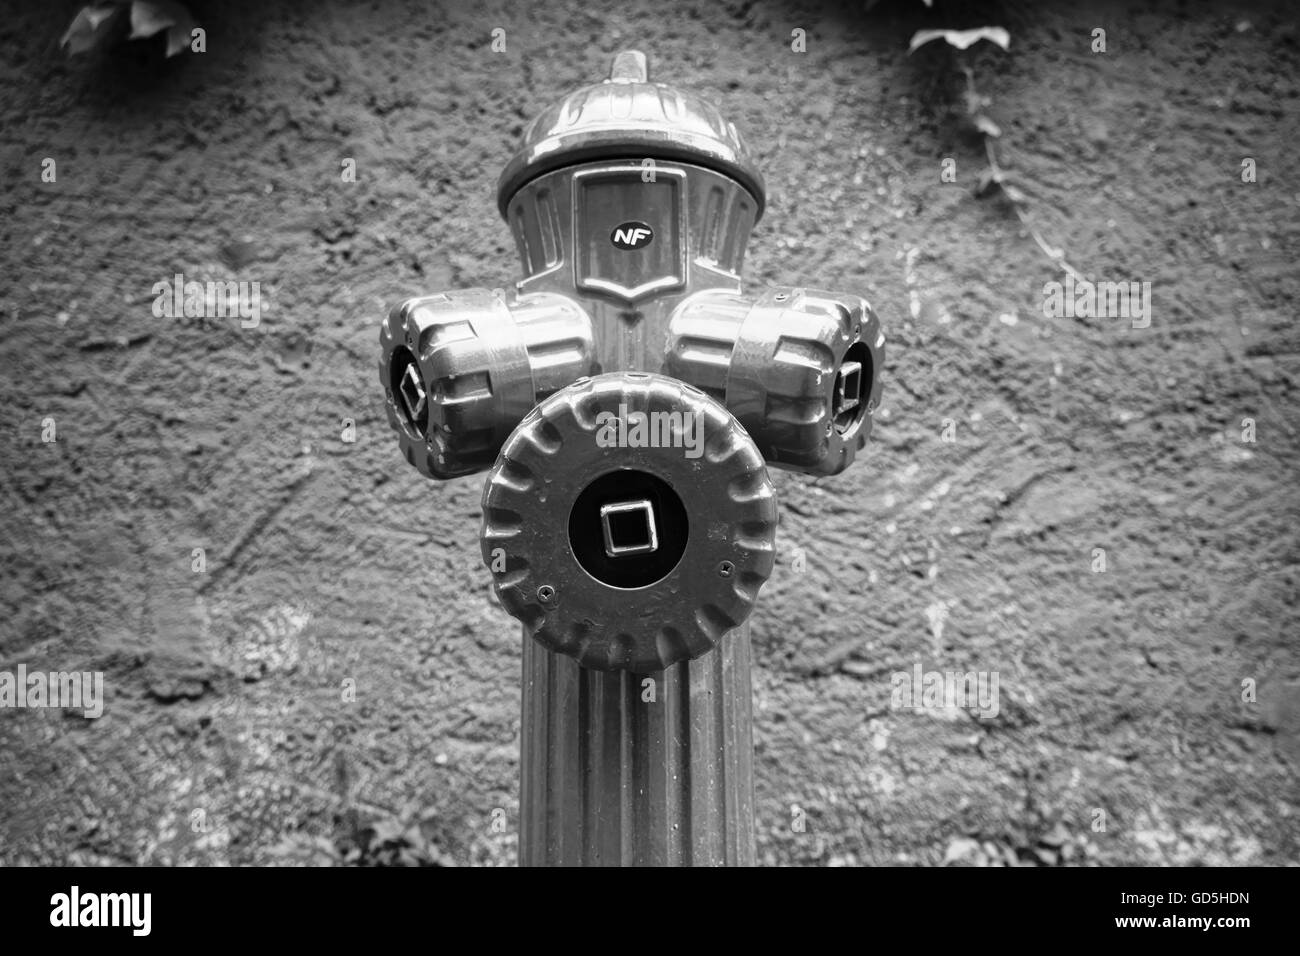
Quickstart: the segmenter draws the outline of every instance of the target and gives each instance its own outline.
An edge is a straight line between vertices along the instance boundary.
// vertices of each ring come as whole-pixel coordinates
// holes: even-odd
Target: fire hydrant
[[[615,58],[609,79],[566,96],[534,119],[498,181],[499,208],[515,237],[524,272],[512,291],[473,289],[414,298],[393,309],[382,328],[380,371],[388,416],[406,459],[429,478],[449,479],[489,469],[482,498],[481,549],[502,606],[523,624],[520,860],[521,864],[752,864],[754,860],[749,614],[774,565],[777,507],[766,465],[821,475],[842,472],[866,442],[880,394],[885,341],[876,314],[863,298],[796,287],[744,294],[740,273],[750,231],[764,211],[765,187],[739,131],[696,95],[649,81],[645,55],[627,50]]]

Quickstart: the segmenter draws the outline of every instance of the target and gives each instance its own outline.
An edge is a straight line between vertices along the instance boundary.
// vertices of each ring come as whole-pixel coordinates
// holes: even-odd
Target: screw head
[[[551,585],[542,585],[537,590],[536,594],[539,601],[543,604],[550,604],[554,603],[556,596],[556,591]]]
[[[729,561],[723,561],[718,567],[718,573],[720,577],[728,578],[734,573],[735,567],[733,563]]]

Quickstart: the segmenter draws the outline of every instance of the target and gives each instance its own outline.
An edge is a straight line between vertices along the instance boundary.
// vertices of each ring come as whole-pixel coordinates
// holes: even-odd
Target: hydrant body
[[[525,273],[512,290],[449,292],[407,301],[393,310],[381,333],[381,374],[389,416],[406,458],[429,477],[448,478],[490,469],[484,488],[481,548],[503,606],[524,625],[520,861],[525,864],[749,864],[754,861],[748,617],[775,561],[776,502],[765,464],[824,475],[843,471],[865,443],[879,396],[884,341],[877,318],[864,299],[792,287],[746,296],[740,274],[750,231],[764,210],[764,185],[736,128],[699,97],[649,81],[643,54],[620,53],[608,80],[570,95],[538,116],[500,178],[499,206],[514,235]]]

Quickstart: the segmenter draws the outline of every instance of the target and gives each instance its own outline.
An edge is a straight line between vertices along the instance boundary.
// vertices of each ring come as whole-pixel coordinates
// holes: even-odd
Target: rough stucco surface
[[[883,407],[868,454],[848,473],[823,481],[774,472],[782,509],[778,565],[753,621],[758,859],[783,864],[987,861],[1146,863],[1300,862],[1297,613],[1297,189],[1289,166],[1298,137],[1296,13],[1280,3],[1241,15],[1214,4],[1019,5],[987,13],[1012,33],[1009,53],[985,45],[970,59],[1035,227],[1087,276],[1153,283],[1152,324],[1044,316],[1042,285],[1063,278],[1001,199],[972,196],[984,150],[959,118],[962,76],[938,50],[905,54],[912,31],[955,24],[915,3],[843,8],[780,3],[506,7],[498,4],[193,3],[210,49],[165,62],[142,43],[68,61],[56,43],[76,4],[27,4],[0,20],[0,262],[0,390],[5,408],[0,498],[0,667],[103,670],[108,704],[98,721],[52,711],[0,710],[0,862],[264,862],[345,845],[365,822],[425,819],[424,833],[450,862],[513,863],[516,850],[520,648],[517,627],[495,603],[477,551],[479,479],[430,484],[401,459],[385,422],[375,371],[379,317],[400,297],[450,287],[507,285],[515,271],[513,243],[495,211],[494,180],[527,119],[552,98],[602,75],[620,47],[646,49],[655,74],[718,100],[754,143],[771,192],[745,267],[752,282],[807,284],[869,296],[890,338]],[[151,288],[174,274],[261,282],[262,323],[154,318]],[[891,709],[891,675],[919,661],[925,669],[998,672],[999,715]],[[1089,34],[1107,28],[1108,54],[1090,53]],[[1242,157],[1258,160],[1258,183],[1241,183]],[[943,158],[956,159],[957,184],[939,182]],[[42,158],[57,159],[57,182],[40,182]],[[807,53],[789,50],[793,28],[807,30]],[[506,29],[507,52],[491,52],[492,28]],[[340,181],[342,159],[356,159],[357,182]]]

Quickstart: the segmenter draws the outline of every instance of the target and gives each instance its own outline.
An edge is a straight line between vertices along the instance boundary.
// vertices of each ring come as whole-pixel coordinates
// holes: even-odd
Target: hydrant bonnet
[[[498,183],[498,205],[504,219],[511,199],[522,186],[541,175],[571,165],[604,160],[675,161],[699,165],[735,179],[755,198],[755,222],[761,217],[765,201],[765,184],[738,129],[715,106],[693,93],[649,81],[645,55],[638,51],[625,51],[616,57],[608,80],[577,90],[542,111],[526,128],[521,146],[504,169]]]

